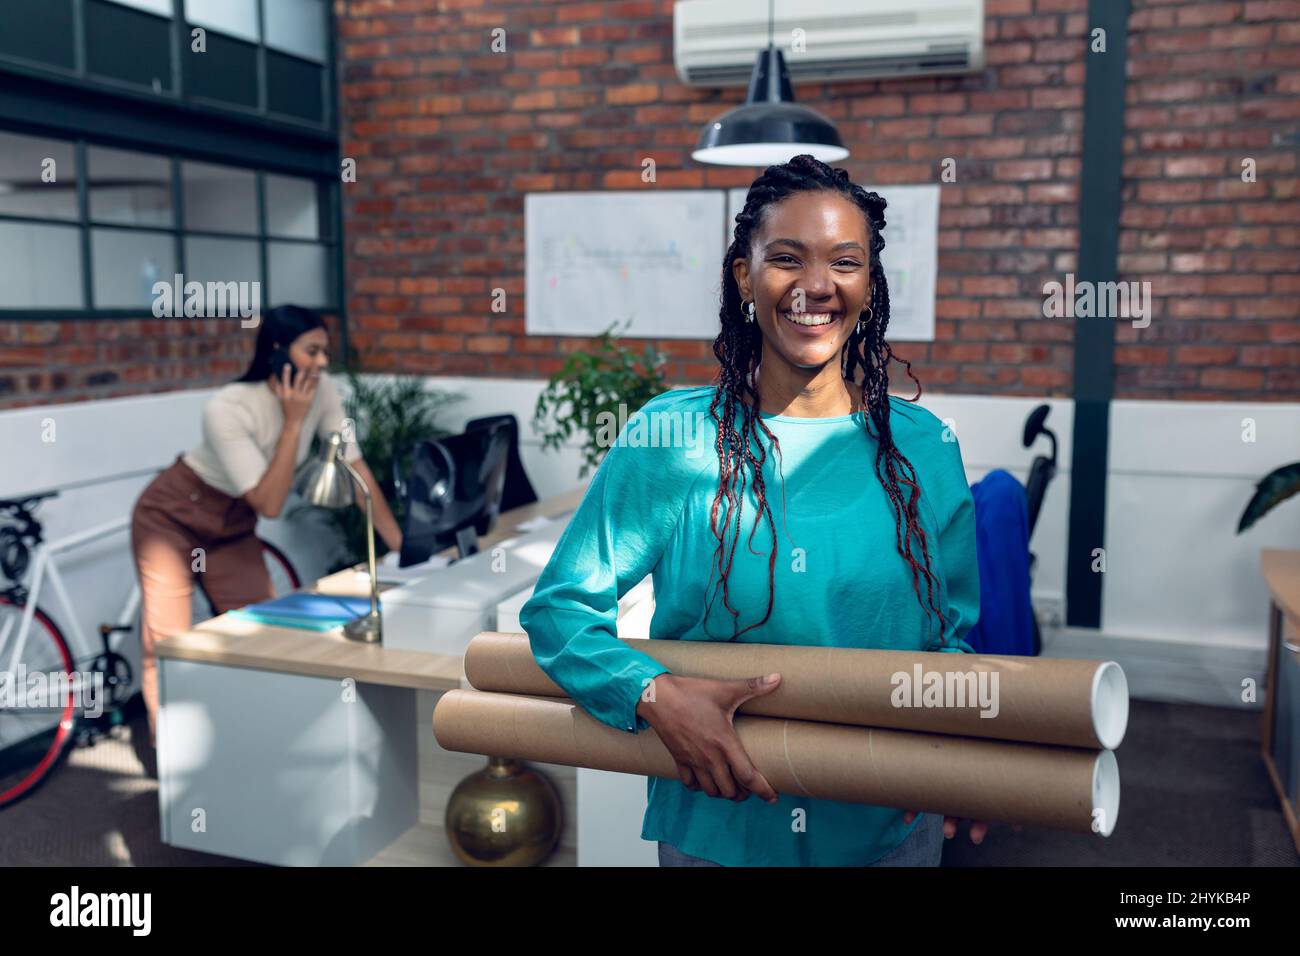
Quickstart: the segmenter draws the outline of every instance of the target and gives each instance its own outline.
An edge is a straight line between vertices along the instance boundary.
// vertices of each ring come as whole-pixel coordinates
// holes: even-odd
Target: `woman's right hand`
[[[273,392],[280,401],[285,424],[300,425],[304,420],[312,404],[319,380],[318,376],[303,374],[299,369],[291,385],[289,379],[292,366],[286,363],[282,369],[280,380],[271,379]]]
[[[681,782],[689,789],[741,802],[753,793],[771,804],[777,802],[777,794],[768,782],[754,767],[733,726],[732,719],[739,706],[751,698],[772,692],[780,685],[780,674],[775,674],[743,680],[715,680],[662,674],[654,679],[653,700],[639,700],[636,712],[650,723],[676,761]]]

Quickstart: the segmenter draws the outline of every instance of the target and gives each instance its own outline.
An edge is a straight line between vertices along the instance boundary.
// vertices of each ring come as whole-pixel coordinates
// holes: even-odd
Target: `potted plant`
[[[437,422],[438,415],[451,405],[464,400],[464,395],[426,388],[424,379],[417,376],[401,376],[373,381],[363,380],[350,365],[330,373],[347,377],[351,393],[344,398],[344,412],[353,424],[354,435],[364,458],[390,505],[395,518],[401,523],[404,508],[394,489],[394,457],[398,450],[407,451],[416,441],[437,438],[450,433]],[[365,514],[360,508],[320,509],[301,503],[290,510],[289,517],[304,512],[323,511],[343,540],[343,553],[330,572],[351,566],[366,559],[367,551]],[[380,556],[388,550],[382,539],[376,536],[376,556]],[[313,438],[314,454],[320,438]]]
[[[558,449],[576,432],[582,437],[584,458],[579,477],[598,466],[606,450],[600,438],[602,416],[612,415],[614,420],[623,421],[652,398],[666,390],[662,368],[666,357],[648,343],[640,356],[618,343],[613,324],[601,333],[594,348],[571,353],[560,370],[550,378],[535,407],[533,426],[542,437],[542,449]],[[620,417],[620,405],[625,410]]]
[[[1260,480],[1250,501],[1242,514],[1238,524],[1237,533],[1241,533],[1250,527],[1265,514],[1284,501],[1300,492],[1300,461],[1277,468]]]

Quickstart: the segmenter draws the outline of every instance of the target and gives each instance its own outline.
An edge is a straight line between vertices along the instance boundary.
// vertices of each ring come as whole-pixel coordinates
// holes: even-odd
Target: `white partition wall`
[[[1103,631],[1200,644],[1224,643],[1262,650],[1266,644],[1267,591],[1259,572],[1259,554],[1262,549],[1300,546],[1300,501],[1286,502],[1244,534],[1236,534],[1237,523],[1259,480],[1272,469],[1300,459],[1300,405],[1127,401],[1113,403],[1107,505],[1105,588],[1103,598]]]

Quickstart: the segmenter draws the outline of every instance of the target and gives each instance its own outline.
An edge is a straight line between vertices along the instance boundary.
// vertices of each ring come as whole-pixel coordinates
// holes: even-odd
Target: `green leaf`
[[[1257,485],[1255,492],[1242,515],[1237,530],[1238,534],[1249,528],[1261,517],[1282,502],[1300,492],[1300,461],[1277,469],[1265,476]]]
[[[666,390],[662,368],[666,359],[647,343],[640,358],[630,348],[619,345],[615,332],[619,323],[613,323],[598,336],[595,346],[589,350],[571,353],[560,370],[551,377],[539,397],[534,410],[533,427],[541,436],[543,449],[558,449],[575,434],[583,436],[583,462],[579,474],[581,478],[598,466],[607,449],[600,447],[597,438],[601,413],[609,413],[617,420],[619,405],[624,404],[630,417],[652,398]]]

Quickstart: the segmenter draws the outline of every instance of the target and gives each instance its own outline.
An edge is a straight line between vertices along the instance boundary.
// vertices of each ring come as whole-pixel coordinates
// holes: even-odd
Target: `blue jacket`
[[[978,620],[968,633],[967,641],[977,653],[1033,656],[1033,614],[1030,596],[1027,499],[1023,485],[1007,471],[998,468],[970,487],[974,502],[980,585],[980,612]]]

